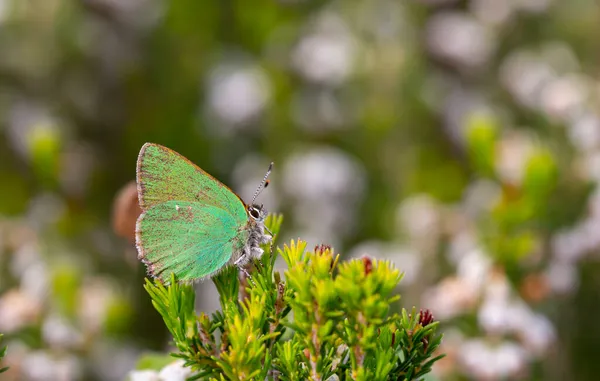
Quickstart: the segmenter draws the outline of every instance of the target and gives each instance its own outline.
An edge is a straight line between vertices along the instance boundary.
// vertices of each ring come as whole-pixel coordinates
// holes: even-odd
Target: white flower
[[[475,339],[464,342],[459,353],[462,365],[477,378],[482,379],[501,379],[510,378],[520,372],[525,366],[528,359],[527,352],[520,346],[514,343],[508,342],[503,343],[498,346],[494,346],[480,339]]]
[[[159,372],[151,370],[136,370],[129,372],[129,381],[186,381],[186,379],[192,375],[191,368],[183,366],[184,362],[182,360],[178,360],[166,366],[161,370]]]
[[[584,113],[582,116],[576,117],[568,127],[567,132],[571,141],[575,147],[582,151],[591,151],[597,149],[600,145],[600,116],[590,113]]]
[[[497,175],[504,181],[511,184],[520,185],[524,176],[527,163],[534,151],[534,146],[533,139],[526,134],[514,132],[506,135],[499,143],[497,150],[497,157],[495,161]]]
[[[192,375],[191,368],[183,366],[184,362],[181,360],[179,360],[166,366],[159,372],[159,377],[161,381],[186,381],[187,378]]]
[[[435,15],[430,19],[427,28],[427,46],[431,53],[441,58],[448,60],[450,63],[468,68],[477,68],[485,65],[495,49],[496,43],[495,38],[488,29],[471,16],[465,13],[453,12],[443,12]]]
[[[22,371],[25,379],[32,381],[45,381],[49,380],[56,381],[67,381],[80,379],[82,371],[81,366],[75,357],[64,357],[54,354],[47,353],[43,351],[34,351],[29,353],[24,357],[22,365]]]
[[[0,332],[9,333],[16,331],[23,327],[34,323],[38,318],[41,312],[41,304],[31,296],[17,289],[6,291],[0,298]]]
[[[42,326],[42,335],[44,339],[50,346],[62,348],[69,347],[75,347],[82,344],[84,340],[83,335],[64,319],[57,315],[52,315],[46,318]]]
[[[356,49],[352,35],[341,18],[332,14],[325,14],[318,20],[315,31],[303,38],[300,42],[293,54],[293,62],[298,71],[311,81],[332,85],[340,84],[347,78],[351,71]]]
[[[215,67],[209,74],[207,94],[209,108],[224,125],[220,126],[231,130],[239,128],[260,114],[266,106],[270,98],[270,84],[267,76],[261,68],[250,63],[222,63]]]
[[[134,370],[136,371],[131,371],[129,374],[129,381],[161,381],[161,380],[157,372],[150,370]]]
[[[366,181],[363,169],[358,162],[341,150],[328,147],[322,147],[313,149],[305,153],[294,154],[284,165],[283,172],[285,176],[283,182],[286,193],[294,202],[294,215],[297,223],[304,234],[316,238],[318,242],[326,238],[329,243],[335,244],[335,236],[349,234],[356,225],[356,219],[355,215],[359,201],[362,197],[366,185]]]
[[[543,111],[548,115],[557,119],[562,122],[568,121],[574,118],[574,116],[580,114],[583,103],[587,100],[589,93],[589,89],[587,84],[590,80],[581,76],[570,75],[558,78],[547,83],[541,91],[541,106]]]
[[[500,76],[503,84],[514,97],[522,104],[533,109],[539,107],[541,92],[545,84],[556,77],[556,73],[549,63],[542,61],[536,55],[531,52],[522,50],[512,53],[505,59],[500,68]]]

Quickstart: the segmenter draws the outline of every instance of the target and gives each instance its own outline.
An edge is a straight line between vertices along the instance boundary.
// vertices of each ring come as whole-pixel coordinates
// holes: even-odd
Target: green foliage
[[[477,114],[471,116],[468,120],[466,137],[467,149],[471,163],[477,173],[487,177],[493,177],[494,171],[496,150],[496,146],[498,131],[497,121],[488,115],[481,115]]]
[[[5,347],[0,347],[0,360],[1,360],[5,357],[7,350],[7,346],[3,346]],[[8,367],[4,367],[0,368],[0,373],[2,373],[8,370]],[[3,335],[1,333],[0,335],[0,343],[2,340]]]
[[[433,357],[442,339],[437,332],[437,324],[429,312],[404,311],[400,314],[390,314],[391,305],[400,298],[393,293],[403,275],[387,261],[379,261],[366,257],[338,264],[339,255],[335,255],[331,248],[323,245],[307,252],[305,241],[290,241],[276,252],[286,261],[285,280],[274,268],[276,256],[268,246],[261,260],[254,263],[250,279],[242,277],[240,285],[237,268],[227,268],[213,279],[220,294],[221,310],[210,316],[194,313],[195,294],[192,285],[179,283],[173,277],[169,286],[147,280],[145,287],[171,334],[177,351],[173,356],[183,359],[196,373],[191,379],[220,380],[418,380],[431,371],[432,364],[442,356]],[[268,228],[277,235],[282,218],[270,216],[267,222]]]

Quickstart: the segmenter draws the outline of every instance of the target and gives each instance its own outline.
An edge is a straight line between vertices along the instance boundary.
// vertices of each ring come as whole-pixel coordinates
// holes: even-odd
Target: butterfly
[[[169,148],[153,143],[146,143],[141,149],[137,162],[136,178],[139,203],[142,212],[137,221],[135,234],[138,257],[146,265],[149,274],[165,283],[169,283],[172,272],[179,281],[194,281],[213,276],[227,266],[237,266],[242,269],[249,260],[262,257],[263,251],[259,245],[271,242],[272,238],[264,223],[267,213],[264,206],[253,203],[259,194],[268,184],[267,180],[272,168],[272,163],[254,195],[251,203],[247,204],[229,188],[184,157]]]

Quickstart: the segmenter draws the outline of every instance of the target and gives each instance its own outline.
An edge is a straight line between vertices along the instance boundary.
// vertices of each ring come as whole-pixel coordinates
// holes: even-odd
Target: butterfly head
[[[264,221],[267,215],[267,211],[262,204],[252,204],[247,206],[248,217],[255,221],[262,222]]]

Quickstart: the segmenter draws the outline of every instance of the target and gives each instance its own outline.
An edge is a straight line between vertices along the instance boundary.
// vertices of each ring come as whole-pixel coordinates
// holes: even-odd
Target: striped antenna
[[[271,172],[274,163],[272,162],[271,162],[268,168],[267,172],[264,177],[257,189],[253,197],[251,205],[255,203],[254,202],[257,197],[261,192],[269,184],[267,180],[267,179]]]

